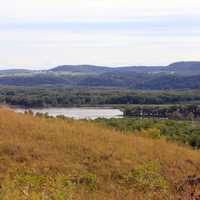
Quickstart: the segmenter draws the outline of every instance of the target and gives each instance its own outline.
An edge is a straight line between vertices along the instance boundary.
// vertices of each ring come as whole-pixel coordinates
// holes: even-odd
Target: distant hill
[[[173,63],[168,66],[170,68],[172,68],[176,70],[184,70],[182,69],[187,70],[200,70],[200,62],[196,61],[194,62],[179,62]]]
[[[171,64],[167,66],[139,66],[117,67],[111,67],[91,65],[66,65],[58,66],[49,70],[37,71],[22,69],[0,70],[0,85],[34,86],[37,85],[53,85],[91,87],[121,87],[135,89],[147,89],[154,90],[161,89],[165,90],[170,89],[200,89],[200,62],[177,62]]]
[[[0,74],[13,74],[28,73],[32,73],[33,71],[34,70],[20,69],[8,69],[6,70],[0,70]]]
[[[111,68],[107,67],[91,65],[61,65],[63,66],[58,66],[52,69],[51,69],[47,71],[54,72],[58,72],[63,73],[61,72],[76,73],[84,73],[88,74],[87,73],[91,74],[98,73],[103,73],[111,71]]]
[[[200,89],[200,75],[192,76],[185,76],[168,75],[166,76],[162,76],[154,78],[153,78],[149,80],[148,79],[142,83],[137,84],[135,87],[135,88],[139,89],[158,90],[163,90],[182,89]]]
[[[200,74],[200,62],[175,62],[177,63],[173,63],[167,66],[133,66],[116,68],[115,67],[116,71],[123,72],[131,72],[142,73],[159,74],[171,74],[188,75],[195,75]]]
[[[54,72],[58,72],[63,73],[61,72],[76,73],[89,73],[89,74],[93,73],[100,74],[98,73],[117,72],[121,72],[140,73],[156,74],[163,73],[172,74],[172,73],[184,75],[190,75],[192,74],[197,75],[196,73],[200,74],[200,62],[177,62],[171,64],[167,66],[133,66],[113,67],[100,66],[92,65],[65,65],[56,67],[49,70],[49,71]]]
[[[195,75],[200,74],[200,62],[175,62],[177,63],[173,63],[171,64],[167,67],[169,71],[173,71],[178,74],[187,75]]]

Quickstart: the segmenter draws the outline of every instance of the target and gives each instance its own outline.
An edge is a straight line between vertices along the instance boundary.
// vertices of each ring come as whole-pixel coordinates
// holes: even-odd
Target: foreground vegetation
[[[96,119],[95,122],[102,124],[107,127],[110,127],[120,131],[124,133],[125,134],[132,134],[132,133],[150,137],[155,139],[164,138],[167,140],[175,142],[180,144],[184,144],[192,146],[194,148],[199,149],[200,147],[200,126],[199,121],[187,121],[167,120],[165,119],[163,120],[155,118],[122,118],[120,119]]]
[[[94,123],[83,121],[75,121],[68,119],[40,117],[34,117],[29,114],[17,114],[5,109],[0,109],[0,199],[5,200],[9,200],[13,199],[18,200],[64,200],[68,199],[81,200],[99,199],[104,200],[130,200],[134,199],[143,200],[165,200],[163,199],[182,200],[195,199],[199,198],[200,155],[199,151],[192,150],[186,147],[177,146],[162,139],[152,139],[147,136],[143,137],[131,134],[125,136],[119,132]]]

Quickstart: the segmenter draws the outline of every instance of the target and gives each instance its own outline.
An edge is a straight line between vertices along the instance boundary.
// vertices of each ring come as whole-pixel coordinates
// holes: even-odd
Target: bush
[[[189,143],[192,147],[199,148],[200,148],[200,135],[193,135],[193,137],[192,135]]]
[[[167,182],[164,177],[160,174],[160,166],[159,162],[155,161],[151,161],[144,163],[144,164],[137,167],[137,168],[130,172],[127,178],[127,180],[130,186],[134,187],[134,188],[146,193],[153,194],[154,192],[158,192],[158,191],[165,196],[167,196],[168,191],[169,187]]]
[[[87,173],[89,174],[86,174],[81,177],[80,178],[79,183],[82,184],[83,184],[89,187],[90,190],[96,190],[97,178],[95,174]]]

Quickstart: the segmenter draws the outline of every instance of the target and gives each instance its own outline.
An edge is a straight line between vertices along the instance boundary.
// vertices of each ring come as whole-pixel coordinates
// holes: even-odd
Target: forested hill
[[[100,66],[92,65],[65,65],[56,67],[49,70],[50,71],[54,72],[58,72],[85,73],[97,73],[116,72],[126,72],[145,73],[170,73],[186,75],[195,75],[200,74],[200,62],[195,61],[197,62],[179,62],[173,63],[167,66],[133,66],[113,67]]]
[[[23,70],[19,69],[9,70],[0,70],[0,85],[27,86],[31,86],[46,85],[50,86],[53,85],[79,87],[119,87],[135,89],[156,90],[183,89],[200,89],[200,62],[178,62],[165,66],[146,66],[112,67],[108,67],[88,65],[66,65],[60,66],[47,70],[40,71],[34,70]]]
[[[47,71],[52,72],[59,72],[63,73],[61,72],[76,73],[81,73],[88,74],[93,73],[91,74],[96,73],[103,73],[112,71],[112,69],[108,67],[99,66],[91,65],[62,65],[64,66],[59,66],[51,69]]]

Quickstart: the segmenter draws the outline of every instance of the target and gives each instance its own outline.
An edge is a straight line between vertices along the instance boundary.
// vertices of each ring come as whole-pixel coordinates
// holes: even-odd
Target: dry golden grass
[[[63,200],[67,199],[82,200],[98,199],[105,200],[165,200],[163,199],[186,200],[198,198],[199,187],[197,181],[200,174],[200,152],[192,150],[188,148],[169,143],[163,140],[155,140],[148,138],[130,135],[126,136],[106,128],[87,122],[69,120],[40,118],[22,114],[17,114],[6,109],[0,109],[0,200]]]

